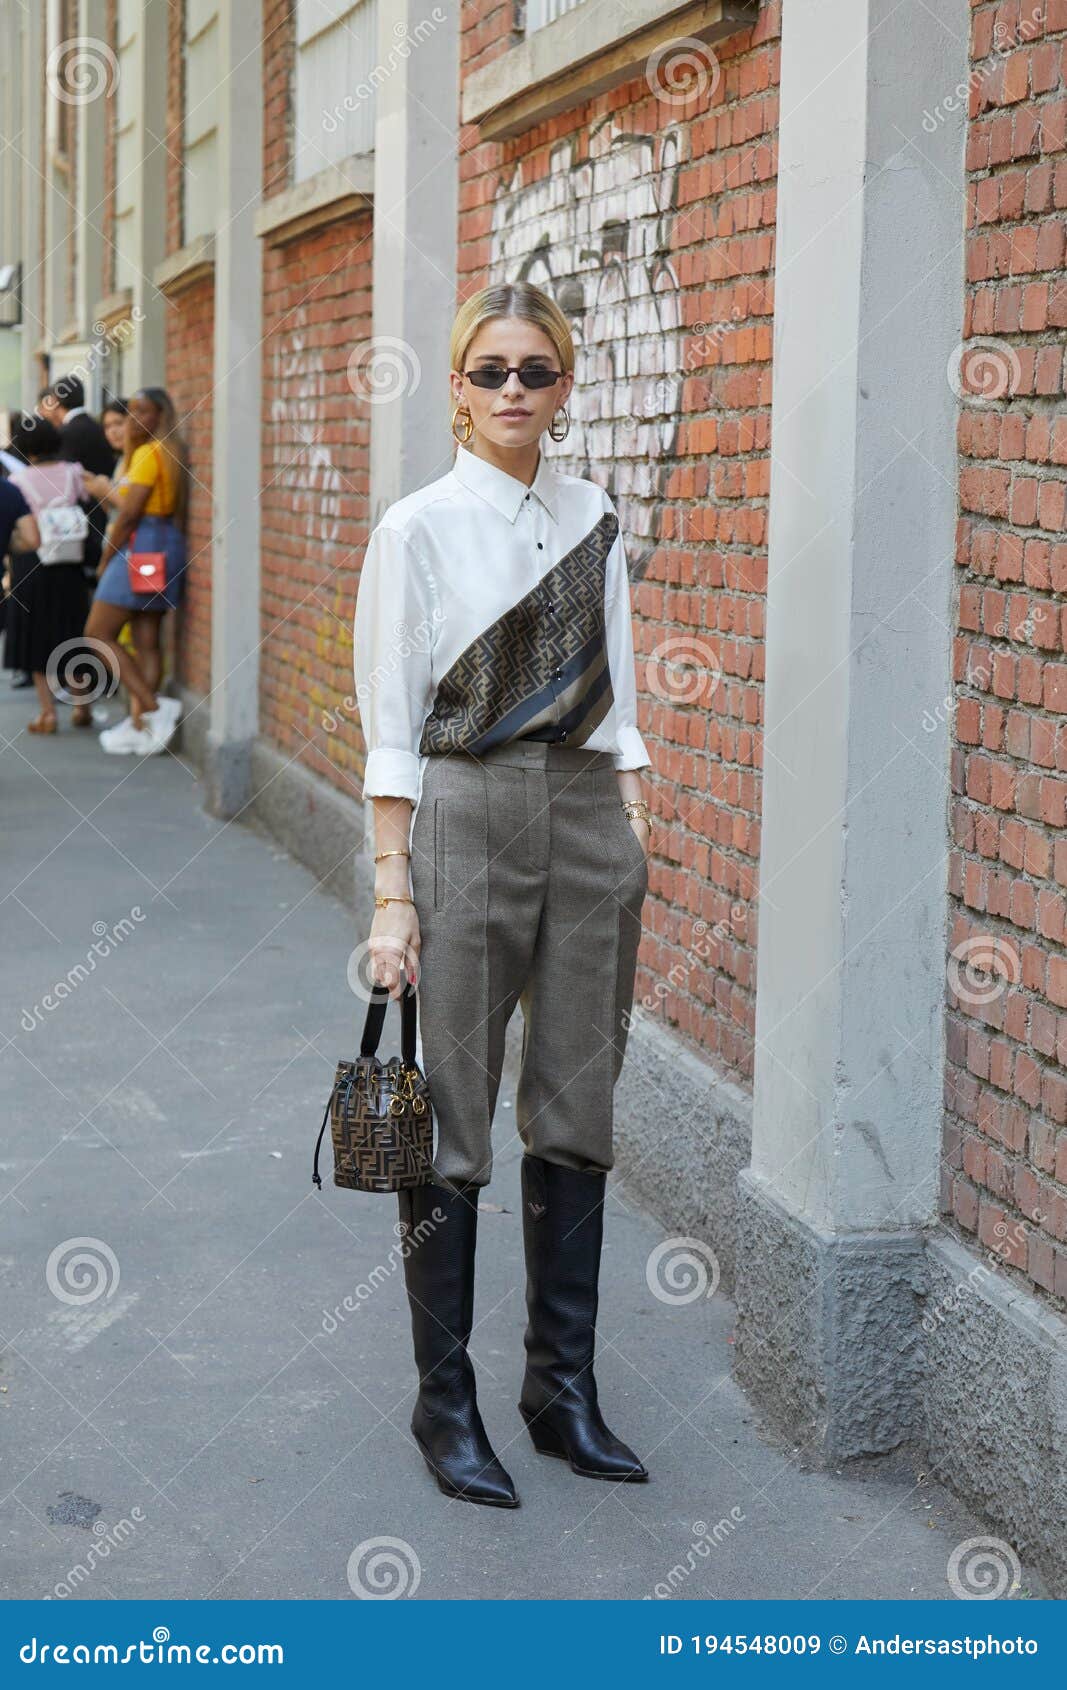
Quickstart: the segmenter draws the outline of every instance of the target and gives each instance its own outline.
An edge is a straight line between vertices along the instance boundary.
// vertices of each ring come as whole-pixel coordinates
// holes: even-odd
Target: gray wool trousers
[[[411,879],[421,935],[418,999],[422,1064],[430,1090],[436,1130],[434,1178],[445,1185],[488,1184],[492,1168],[491,1128],[500,1084],[506,1029],[517,1004],[525,1022],[514,1128],[524,1151],[579,1171],[606,1171],[613,1166],[613,1094],[625,1051],[648,874],[642,846],[621,807],[616,773],[610,753],[527,739],[471,756],[456,752],[429,755],[411,837]]]

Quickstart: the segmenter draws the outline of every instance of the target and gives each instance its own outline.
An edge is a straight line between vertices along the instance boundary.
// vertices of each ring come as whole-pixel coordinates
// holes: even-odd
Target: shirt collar
[[[68,422],[73,418],[83,414],[88,414],[86,406],[77,406],[67,410],[64,418],[64,422]]]
[[[511,522],[515,522],[527,494],[534,493],[553,520],[557,520],[557,479],[554,471],[541,451],[535,478],[530,486],[460,445],[452,471],[464,486],[484,499]]]

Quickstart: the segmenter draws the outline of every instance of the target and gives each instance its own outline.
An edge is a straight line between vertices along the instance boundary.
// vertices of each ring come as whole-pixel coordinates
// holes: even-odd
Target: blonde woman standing
[[[601,1417],[593,1368],[606,1173],[612,1167],[613,1089],[622,1065],[647,882],[650,817],[638,771],[651,763],[638,728],[629,585],[617,511],[598,484],[554,469],[542,452],[542,437],[566,438],[575,353],[567,319],[548,295],[528,283],[485,287],[459,309],[450,344],[455,462],[451,471],[387,509],[371,536],[362,568],[355,618],[355,677],[367,753],[364,796],[374,802],[377,907],[369,938],[372,976],[396,997],[417,978],[423,1061],[438,1124],[433,1183],[399,1194],[405,1234],[423,1239],[404,1258],[419,1387],[411,1432],[443,1492],[476,1502],[514,1507],[519,1499],[481,1423],[470,1356],[478,1198],[491,1173],[490,1133],[509,1018],[520,1004],[525,1025],[515,1121],[520,1141],[528,1321],[519,1409],[538,1451],[565,1459],[579,1475],[616,1481],[646,1480],[646,1467]]]

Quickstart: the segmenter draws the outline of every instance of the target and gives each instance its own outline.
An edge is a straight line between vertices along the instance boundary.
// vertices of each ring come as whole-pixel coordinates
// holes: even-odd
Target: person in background
[[[108,401],[102,409],[100,421],[109,445],[120,462],[126,453],[125,436],[126,421],[129,414],[126,400],[116,397]]]
[[[3,595],[0,601],[0,631],[6,633],[12,608],[16,608],[10,594],[11,581],[6,561],[13,534],[20,520],[30,515],[29,508],[20,492],[9,482],[7,464],[0,465],[0,561],[3,565]],[[15,684],[32,685],[32,676],[24,671],[18,671]]]
[[[44,420],[50,421],[57,429],[62,421],[60,406],[52,386],[47,385],[39,391],[35,407],[36,414]]]
[[[108,402],[101,414],[101,423],[110,445],[117,455],[117,463],[109,474],[86,473],[85,482],[90,494],[103,505],[115,510],[121,506],[125,491],[125,472],[130,453],[138,445],[145,443],[149,437],[130,415],[127,402],[123,399],[115,399]]]
[[[21,603],[16,593],[10,565],[7,561],[15,524],[30,511],[22,496],[9,480],[11,474],[24,466],[24,460],[6,447],[0,450],[0,561],[3,565],[3,598],[0,604],[0,629],[4,634],[4,667],[12,671],[11,685],[14,690],[33,686],[32,675],[14,664],[14,653],[19,643],[18,623],[23,614]],[[3,437],[9,440],[12,417],[5,415],[3,421]]]
[[[102,424],[85,409],[84,385],[78,377],[70,375],[57,378],[51,389],[59,422],[62,459],[80,465],[88,474],[112,476],[117,457]],[[107,508],[94,497],[87,506],[90,531],[85,548],[84,571],[87,581],[94,584],[101,556],[108,515]]]
[[[12,445],[26,460],[26,466],[12,474],[11,485],[21,494],[31,514],[18,520],[13,538],[12,581],[23,612],[16,625],[16,647],[7,660],[31,672],[40,708],[38,717],[27,724],[29,733],[54,734],[57,730],[55,700],[48,679],[48,666],[56,649],[81,637],[86,615],[87,590],[82,570],[83,537],[53,543],[50,549],[60,552],[56,561],[48,561],[41,533],[43,511],[77,513],[85,494],[80,465],[62,460],[59,430],[37,415],[20,415],[12,428]],[[92,727],[91,705],[75,703],[71,723],[77,727]],[[80,519],[83,532],[86,526],[83,514]]]
[[[101,746],[111,754],[151,754],[163,751],[173,737],[181,712],[180,700],[157,695],[162,669],[160,634],[163,615],[180,603],[186,559],[185,526],[188,501],[188,474],[186,454],[173,403],[163,388],[141,388],[128,400],[127,438],[131,448],[124,472],[122,498],[105,537],[98,582],[84,633],[109,647],[116,672],[129,694],[130,716],[100,735]],[[165,585],[162,591],[147,595],[134,592],[130,583],[130,552],[164,554]],[[137,656],[122,647],[120,636],[129,621]]]

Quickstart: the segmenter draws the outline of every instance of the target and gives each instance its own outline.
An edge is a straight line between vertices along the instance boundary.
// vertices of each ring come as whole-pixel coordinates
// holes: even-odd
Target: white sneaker
[[[103,730],[98,737],[100,745],[105,752],[115,755],[150,754],[156,749],[156,743],[152,734],[143,728],[139,729],[134,726],[131,717],[127,716],[124,720],[110,728]]]
[[[153,712],[145,713],[142,718],[143,727],[150,735],[154,744],[154,749],[161,751],[167,747],[173,738],[182,713],[181,700],[169,697],[161,696],[157,700],[157,709]]]

